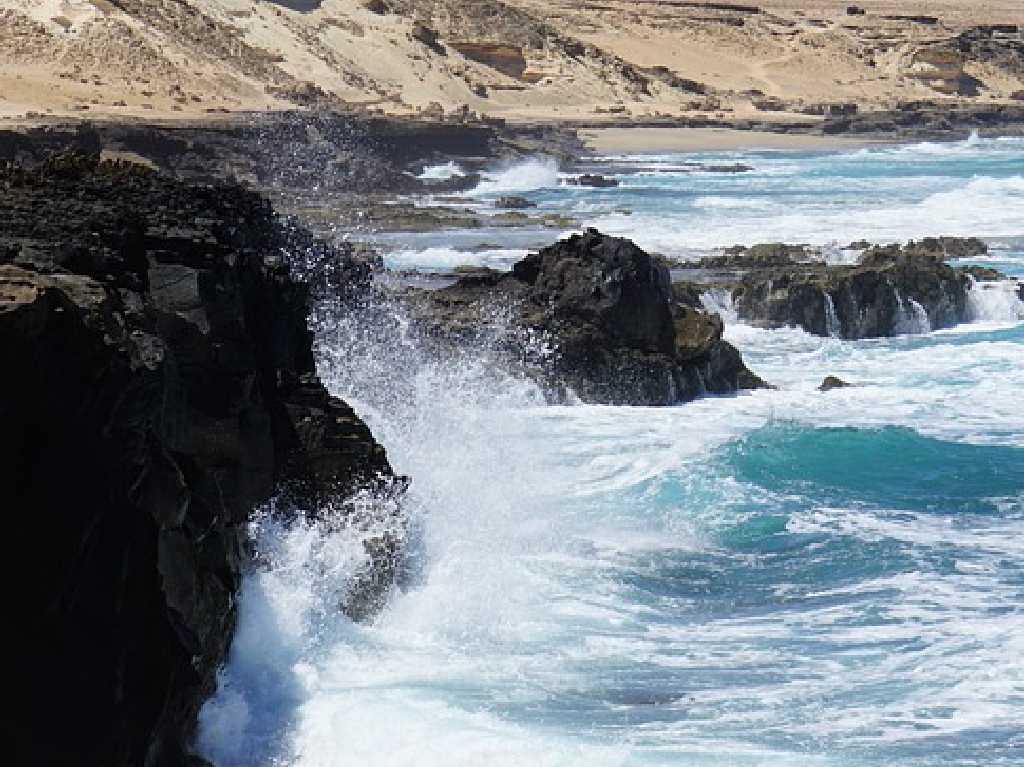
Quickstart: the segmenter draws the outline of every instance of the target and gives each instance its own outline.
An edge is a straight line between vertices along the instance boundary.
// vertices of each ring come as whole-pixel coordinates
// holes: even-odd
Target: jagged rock
[[[862,257],[862,262],[869,262],[877,255],[884,261],[898,256],[902,253],[911,256],[927,256],[941,260],[971,258],[988,254],[989,249],[986,243],[978,238],[944,237],[926,237],[919,241],[910,241],[904,246],[892,245],[868,247]]]
[[[497,199],[494,204],[496,208],[514,210],[536,208],[537,204],[523,197],[517,196],[502,196]]]
[[[556,396],[561,386],[568,385],[583,401],[614,404],[664,405],[687,401],[707,393],[729,393],[765,384],[745,367],[737,350],[722,339],[723,326],[720,317],[675,301],[667,267],[630,241],[603,235],[591,228],[525,258],[514,265],[511,274],[488,272],[467,277],[445,289],[415,294],[411,302],[415,317],[435,335],[455,338],[472,330],[484,306],[496,304],[513,307],[517,324],[551,338],[558,350],[551,368],[535,372]]]
[[[833,375],[830,375],[825,377],[822,383],[817,387],[819,391],[826,392],[836,389],[849,387],[851,384]]]
[[[598,174],[584,174],[577,177],[567,179],[565,183],[569,185],[576,186],[596,188],[611,188],[619,186],[619,180]]]
[[[975,265],[961,267],[961,271],[969,275],[977,282],[988,282],[1006,279],[1006,276],[998,270],[993,268]]]
[[[320,501],[365,485],[400,490],[381,447],[348,405],[330,396],[316,376],[307,321],[307,287],[293,279],[281,253],[315,245],[302,230],[282,228],[265,199],[235,186],[187,186],[143,168],[68,154],[31,171],[0,167],[0,431],[3,435],[0,478],[9,519],[7,564],[14,573],[7,623],[14,642],[7,686],[17,703],[9,719],[17,761],[28,764],[179,765],[192,763],[186,749],[199,707],[214,688],[216,669],[225,658],[236,620],[236,596],[247,557],[245,532],[250,510],[280,488],[297,508],[316,510]],[[383,587],[393,564],[382,560],[374,586]]]
[[[433,51],[441,55],[445,55],[446,51],[439,41],[439,35],[437,31],[419,22],[414,23],[410,34],[413,39],[418,41]]]
[[[806,245],[791,245],[780,243],[764,243],[748,247],[737,245],[725,249],[722,256],[705,257],[698,262],[702,268],[757,268],[775,266],[787,266],[808,259],[813,253]]]
[[[692,293],[699,289],[720,288],[731,294],[737,315],[743,320],[768,327],[798,326],[811,333],[856,339],[925,331],[954,325],[967,319],[967,295],[972,279],[1006,279],[999,272],[978,267],[952,267],[944,262],[948,259],[970,258],[988,252],[985,243],[977,239],[941,237],[909,242],[905,245],[869,246],[866,242],[850,244],[852,248],[865,247],[859,265],[829,265],[820,260],[810,260],[811,252],[806,247],[775,244],[729,248],[723,256],[705,258],[694,264],[679,264],[674,272],[680,283],[695,283],[685,288]]]
[[[770,270],[767,274],[745,275],[733,296],[740,317],[761,322],[770,326],[795,325],[817,335],[835,335],[854,339],[886,336],[951,326],[963,320],[966,314],[966,298],[970,280],[967,275],[929,256],[901,254],[894,256],[875,253],[855,267],[823,267],[809,272],[796,269]]]

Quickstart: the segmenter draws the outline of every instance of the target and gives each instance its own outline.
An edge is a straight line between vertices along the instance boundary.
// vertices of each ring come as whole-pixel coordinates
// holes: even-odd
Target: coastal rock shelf
[[[347,404],[329,396],[316,376],[307,321],[307,286],[293,279],[282,252],[318,246],[306,232],[282,226],[265,199],[234,186],[188,186],[136,165],[99,162],[96,156],[62,155],[33,170],[0,166],[0,433],[4,435],[0,473],[9,519],[8,561],[14,574],[13,731],[16,762],[28,764],[177,765],[195,763],[186,750],[200,704],[214,689],[216,670],[225,657],[236,622],[238,588],[247,560],[246,524],[253,508],[282,489],[290,508],[308,510],[360,487],[399,493],[404,482],[394,477],[383,449]],[[385,538],[367,547],[385,557],[395,556],[397,541]],[[384,589],[390,568],[381,561],[378,577],[365,582]],[[366,592],[352,608],[359,613],[373,596]]]
[[[643,405],[667,405],[688,401],[705,394],[725,394],[766,385],[745,366],[738,351],[722,339],[722,319],[693,304],[682,304],[674,298],[668,268],[628,240],[607,236],[592,229],[549,246],[515,264],[511,273],[482,271],[441,290],[415,293],[410,300],[414,315],[435,335],[452,338],[472,331],[491,305],[513,306],[514,323],[551,340],[557,351],[540,375],[553,394],[567,385],[584,402]]]
[[[706,258],[693,265],[684,265],[675,271],[677,293],[693,293],[716,288],[727,293],[739,319],[767,327],[798,326],[812,334],[853,339],[883,337],[949,327],[969,319],[968,294],[974,280],[995,280],[1003,277],[996,270],[950,266],[945,259],[977,256],[987,251],[985,244],[975,239],[931,238],[901,246],[868,247],[855,265],[829,265],[815,260],[802,246],[766,245],[733,249],[724,256]]]

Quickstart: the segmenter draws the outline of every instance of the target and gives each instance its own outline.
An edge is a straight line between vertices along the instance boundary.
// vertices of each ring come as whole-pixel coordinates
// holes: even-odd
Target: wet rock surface
[[[536,208],[537,204],[522,196],[501,196],[495,200],[494,207],[501,209],[518,210]]]
[[[432,334],[451,339],[472,332],[482,312],[493,306],[511,307],[514,323],[548,339],[557,348],[548,368],[534,372],[555,396],[567,386],[586,402],[645,405],[665,405],[688,401],[704,394],[725,394],[765,385],[746,368],[737,350],[722,339],[723,324],[719,316],[705,312],[697,302],[683,303],[673,294],[668,267],[629,241],[590,230],[552,245],[516,263],[511,273],[483,272],[468,276],[448,287],[433,291],[414,291],[406,298],[415,316]]]
[[[819,391],[826,392],[851,386],[849,383],[832,374],[824,378],[821,384],[817,387]]]
[[[695,292],[715,288],[728,291],[739,318],[766,327],[796,326],[814,334],[854,339],[890,336],[952,326],[967,319],[967,296],[973,279],[1003,279],[996,270],[950,266],[946,259],[970,258],[987,253],[987,245],[975,238],[929,238],[904,245],[868,246],[855,265],[829,265],[820,260],[820,255],[805,246],[774,244],[732,248],[721,257],[711,257],[673,270],[674,277]]]
[[[613,188],[619,186],[619,180],[599,174],[594,174],[586,173],[566,180],[566,185],[594,188]]]
[[[283,254],[295,251],[337,267],[313,283],[317,291],[350,289],[366,267],[347,263],[304,231],[283,225],[264,198],[235,186],[188,186],[136,165],[98,162],[97,156],[65,155],[32,170],[0,166],[0,433],[4,434],[0,477],[10,518],[8,566],[18,582],[8,623],[18,660],[7,679],[18,702],[11,722],[18,762],[29,764],[177,765],[199,763],[186,750],[200,704],[214,689],[216,669],[225,657],[235,624],[237,591],[246,561],[246,525],[252,508],[280,490],[293,508],[309,509],[361,486],[399,492],[384,451],[348,405],[328,394],[316,376],[307,321],[308,286],[294,279]],[[383,589],[390,567],[383,561],[371,586]],[[393,557],[396,542],[381,539],[374,550]]]

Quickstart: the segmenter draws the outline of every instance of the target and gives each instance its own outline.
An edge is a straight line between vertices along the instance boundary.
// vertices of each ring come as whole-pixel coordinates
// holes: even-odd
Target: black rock
[[[753,171],[755,168],[749,165],[738,163],[732,164],[723,164],[702,166],[700,169],[705,172],[716,173],[741,173]]]
[[[496,208],[516,210],[536,208],[537,204],[521,196],[502,196],[497,199],[494,204]]]
[[[8,718],[17,762],[26,764],[179,765],[194,763],[186,752],[199,707],[212,692],[235,627],[239,583],[247,561],[246,526],[252,509],[280,489],[299,508],[317,510],[322,499],[343,497],[359,486],[400,491],[382,448],[349,406],[330,396],[316,376],[307,321],[308,287],[294,279],[282,253],[330,250],[299,229],[282,226],[266,200],[237,186],[189,186],[137,166],[99,162],[96,156],[64,155],[30,171],[0,167],[0,431],[3,435],[0,474],[7,512],[10,601],[7,610],[12,660],[6,680],[14,705]],[[376,588],[384,588],[392,565],[381,561]]]
[[[566,180],[567,185],[597,188],[611,188],[619,186],[619,180],[598,174],[584,174],[579,176],[570,178]]]
[[[629,241],[588,230],[539,251],[515,264],[511,274],[491,272],[466,277],[447,288],[415,295],[411,303],[415,317],[435,335],[455,338],[472,330],[485,305],[513,306],[517,324],[550,338],[558,350],[550,369],[535,371],[555,398],[565,385],[584,401],[615,404],[664,405],[687,401],[707,393],[728,393],[765,384],[745,367],[737,350],[722,339],[723,323],[718,316],[675,300],[667,267]]]
[[[828,375],[819,386],[817,390],[824,392],[830,391],[836,389],[849,387],[851,384],[835,376]]]
[[[723,256],[709,257],[692,264],[678,264],[673,272],[675,279],[730,291],[739,318],[765,327],[798,326],[811,333],[855,339],[886,336],[951,326],[967,319],[967,296],[972,279],[1006,279],[999,271],[976,267],[952,267],[945,260],[973,257],[988,252],[985,243],[975,238],[928,238],[905,245],[871,246],[865,242],[852,243],[850,248],[866,248],[858,265],[829,265],[815,258],[807,246],[774,244],[729,248]]]

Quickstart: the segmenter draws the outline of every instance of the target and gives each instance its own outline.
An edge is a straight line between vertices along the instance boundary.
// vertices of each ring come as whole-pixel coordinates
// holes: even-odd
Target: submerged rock
[[[677,303],[666,266],[630,241],[604,235],[592,229],[549,246],[515,264],[511,274],[495,272],[474,275],[438,291],[418,293],[411,300],[414,315],[435,334],[450,337],[472,332],[484,306],[511,306],[516,324],[549,337],[558,350],[549,369],[535,372],[554,392],[565,385],[586,402],[645,405],[664,405],[687,401],[707,393],[728,393],[765,384],[746,368],[737,350],[722,339],[722,319],[694,306]]]
[[[143,168],[72,155],[52,160],[36,171],[0,167],[0,418],[3,449],[0,474],[9,520],[8,561],[18,579],[7,621],[15,642],[8,682],[17,701],[11,727],[19,760],[32,764],[177,765],[191,763],[186,748],[202,701],[212,692],[235,626],[240,579],[247,562],[246,526],[251,510],[283,486],[295,506],[306,509],[358,487],[398,490],[384,451],[350,407],[329,395],[316,376],[307,321],[307,287],[293,279],[282,253],[316,246],[307,233],[281,227],[265,199],[235,186],[186,186]],[[383,588],[389,564],[383,561],[375,588]]]

